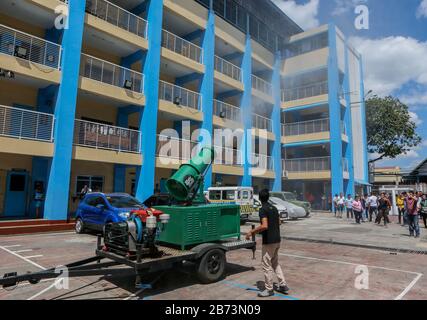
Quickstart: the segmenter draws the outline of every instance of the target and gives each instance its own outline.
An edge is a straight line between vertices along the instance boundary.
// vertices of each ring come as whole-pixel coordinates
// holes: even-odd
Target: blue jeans
[[[408,214],[408,216],[407,216],[409,228],[410,236],[414,236],[414,233],[416,236],[420,236],[419,217],[419,215],[412,215]]]

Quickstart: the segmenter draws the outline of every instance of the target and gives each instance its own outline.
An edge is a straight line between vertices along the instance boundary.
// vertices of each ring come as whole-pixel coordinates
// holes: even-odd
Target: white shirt
[[[353,205],[353,201],[354,201],[352,198],[350,199],[347,198],[346,200],[346,204],[347,208],[352,209]]]
[[[369,205],[372,207],[376,207],[378,206],[377,202],[378,200],[377,196],[373,196],[375,195],[371,196],[368,199]]]
[[[343,205],[345,201],[345,198],[344,197],[340,197],[338,201],[339,206],[340,205]]]

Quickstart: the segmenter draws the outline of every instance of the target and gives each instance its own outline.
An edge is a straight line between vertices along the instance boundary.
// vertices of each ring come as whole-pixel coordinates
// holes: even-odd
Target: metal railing
[[[331,157],[319,157],[317,158],[310,158],[283,160],[283,167],[284,171],[293,172],[310,172],[327,171],[331,171]]]
[[[272,132],[272,120],[266,117],[261,116],[257,114],[253,114],[253,127],[259,129],[263,129],[269,132]]]
[[[140,145],[141,133],[140,131],[93,122],[75,119],[74,136],[74,145],[75,145],[100,149],[112,150],[120,152],[141,153]]]
[[[183,106],[202,111],[202,97],[199,93],[168,83],[169,82],[160,81],[159,94],[159,99],[171,102],[179,106]]]
[[[241,115],[240,108],[237,107],[230,104],[228,104],[218,100],[214,100],[214,103],[213,114],[219,117],[238,122],[242,121],[241,120]]]
[[[274,169],[274,162],[272,157],[270,156],[265,155],[261,154],[252,154],[252,164],[254,168],[262,169],[270,171],[273,171]]]
[[[61,57],[61,46],[55,43],[51,42],[45,40],[6,26],[0,24],[0,53],[16,57],[53,68],[60,69]]]
[[[140,17],[116,5],[105,0],[86,0],[86,12],[98,18],[106,21],[120,28],[144,38],[147,38],[147,21]]]
[[[181,139],[164,135],[157,135],[157,143],[156,156],[164,158],[169,158],[177,160],[187,161],[196,156],[199,149],[199,144],[197,141],[193,141],[186,139]]]
[[[348,173],[349,171],[349,163],[347,158],[343,158],[342,161],[343,168],[343,172],[344,172]]]
[[[0,106],[0,136],[12,137],[13,138],[33,140],[52,142],[53,140],[54,116],[51,114],[27,110],[19,108],[4,106]]]
[[[215,70],[232,78],[240,82],[242,81],[242,73],[241,68],[238,67],[232,63],[218,56],[215,56],[215,61],[214,66]]]
[[[180,37],[168,31],[163,29],[162,32],[162,47],[166,48],[174,52],[186,57],[199,63],[203,63],[203,54],[202,56],[203,49],[195,44]]]
[[[143,86],[144,76],[143,74],[103,60],[90,56],[86,54],[82,54],[80,74],[82,76],[88,78],[118,87],[141,93],[143,92]]]
[[[252,75],[252,88],[256,90],[260,91],[268,95],[272,95],[272,84],[254,75]]]
[[[242,166],[243,164],[242,154],[241,150],[227,147],[215,146],[215,159],[214,163],[216,164],[228,166]]]
[[[282,102],[286,102],[296,100],[327,94],[328,92],[328,81],[318,83],[289,89],[282,90]]]
[[[308,134],[324,132],[328,132],[330,129],[330,121],[328,117],[324,119],[320,119],[308,121],[292,123],[284,124],[282,126],[282,136],[292,136]]]

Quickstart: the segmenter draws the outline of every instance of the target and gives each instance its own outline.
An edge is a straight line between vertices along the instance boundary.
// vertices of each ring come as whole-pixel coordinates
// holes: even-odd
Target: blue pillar
[[[353,144],[352,129],[351,100],[350,77],[348,49],[349,51],[347,41],[345,41],[345,71],[343,87],[346,103],[344,118],[344,122],[347,130],[348,142],[346,145],[345,154],[345,158],[347,159],[349,168],[349,177],[345,193],[353,195],[355,194],[354,169]]]
[[[341,108],[339,98],[339,75],[337,51],[336,40],[336,29],[334,24],[330,24],[328,32],[329,36],[329,48],[328,71],[329,108],[330,120],[330,130],[331,168],[332,180],[331,182],[333,195],[338,194],[344,191],[342,157],[343,159],[341,131]]]
[[[202,42],[203,54],[203,62],[205,66],[205,73],[201,80],[200,91],[202,99],[203,122],[201,125],[201,129],[210,133],[211,141],[205,141],[202,143],[212,145],[213,129],[213,110],[214,88],[214,68],[215,46],[215,14],[211,6],[208,14],[207,23],[203,36]],[[206,191],[212,184],[212,165],[206,174],[204,184]]]
[[[247,35],[246,40],[245,51],[243,57],[241,69],[242,69],[242,78],[244,86],[244,91],[242,96],[240,108],[241,108],[244,132],[241,149],[242,149],[244,174],[241,182],[242,186],[252,186],[251,158],[252,154],[252,83],[252,54],[251,39],[249,35]]]
[[[65,220],[67,217],[69,198],[69,193],[70,177],[72,157],[73,135],[80,65],[80,59],[84,26],[85,8],[86,1],[69,1],[69,28],[63,31],[62,46],[63,49],[61,71],[62,71],[61,82],[58,92],[55,109],[55,116],[56,122],[54,136],[54,155],[51,166],[46,196],[45,209],[45,219],[54,220]]]
[[[160,69],[161,55],[161,43],[163,12],[163,0],[152,0],[147,4],[148,38],[149,49],[143,61],[143,72],[145,76],[144,83],[144,93],[146,100],[146,104],[143,111],[141,111],[139,128],[142,132],[141,146],[143,155],[143,163],[141,167],[137,167],[136,174],[136,196],[139,200],[144,201],[154,193],[154,187],[156,163],[156,143],[158,107]]]
[[[364,178],[365,183],[369,184],[369,167],[368,146],[367,141],[366,118],[366,112],[365,95],[364,78],[363,61],[362,57],[359,58],[360,78],[360,91],[361,111],[362,141],[364,156]]]
[[[275,140],[273,144],[272,154],[274,165],[275,178],[273,182],[272,189],[273,191],[278,192],[282,190],[282,161],[281,126],[281,70],[282,62],[281,53],[277,51],[276,58],[273,73],[272,82],[273,90],[274,104],[272,114],[272,129],[275,136]]]

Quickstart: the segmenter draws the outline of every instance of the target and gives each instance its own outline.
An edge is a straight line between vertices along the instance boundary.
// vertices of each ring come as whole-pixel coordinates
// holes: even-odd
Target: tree
[[[368,152],[372,154],[378,154],[378,157],[370,161],[370,164],[386,158],[394,159],[401,154],[405,154],[413,148],[417,146],[421,143],[421,137],[416,133],[417,125],[411,118],[408,106],[403,103],[398,99],[391,96],[383,98],[376,95],[366,101],[367,141],[368,139]]]

